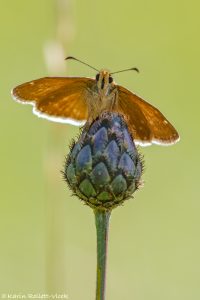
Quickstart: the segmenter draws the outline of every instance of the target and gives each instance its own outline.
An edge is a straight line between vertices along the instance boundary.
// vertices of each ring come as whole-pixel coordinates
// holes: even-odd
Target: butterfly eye
[[[100,76],[98,73],[96,76],[96,81],[98,81]]]
[[[109,83],[112,83],[113,81],[113,79],[110,75],[109,79]]]

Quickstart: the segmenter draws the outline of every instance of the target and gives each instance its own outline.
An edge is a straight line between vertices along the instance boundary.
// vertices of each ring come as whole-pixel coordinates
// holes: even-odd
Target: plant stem
[[[110,210],[104,210],[96,209],[94,210],[95,216],[96,229],[97,237],[97,268],[96,289],[96,300],[105,300],[105,296],[106,276],[106,270],[107,250],[108,233],[109,225],[109,220],[111,212]]]

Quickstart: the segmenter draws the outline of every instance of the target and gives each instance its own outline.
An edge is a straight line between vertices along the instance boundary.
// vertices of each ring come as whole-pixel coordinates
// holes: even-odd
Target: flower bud
[[[111,209],[121,204],[135,192],[139,186],[143,167],[141,159],[125,121],[122,115],[112,112],[104,112],[95,120],[90,124],[86,123],[78,140],[71,145],[71,150],[66,159],[65,165],[64,176],[71,190],[88,205],[94,208]]]

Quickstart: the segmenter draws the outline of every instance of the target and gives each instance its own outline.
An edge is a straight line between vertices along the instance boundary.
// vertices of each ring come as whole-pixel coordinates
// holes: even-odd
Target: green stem
[[[105,300],[105,296],[106,276],[106,269],[107,249],[108,234],[109,224],[109,220],[111,212],[112,211],[106,210],[95,209],[94,211],[95,215],[96,228],[97,238],[97,268],[96,289],[96,300]]]

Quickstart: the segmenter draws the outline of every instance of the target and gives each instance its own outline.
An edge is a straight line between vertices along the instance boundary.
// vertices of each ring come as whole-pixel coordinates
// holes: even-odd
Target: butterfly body
[[[116,87],[110,74],[107,70],[101,70],[97,75],[95,80],[88,91],[88,95],[86,97],[86,101],[88,112],[88,116],[87,120],[90,122],[97,118],[97,116],[101,114],[104,111],[117,111],[118,109],[117,101],[118,99],[118,92]]]
[[[46,77],[22,84],[13,89],[12,94],[14,99],[21,103],[30,104],[34,106],[33,112],[39,116],[58,122],[69,123],[76,125],[84,124],[87,120],[90,123],[100,114],[104,111],[115,111],[124,115],[136,143],[145,146],[153,143],[163,145],[173,144],[179,140],[179,136],[176,130],[158,109],[123,87],[116,84],[113,80],[109,71],[103,69],[97,74],[95,79],[83,77]]]

